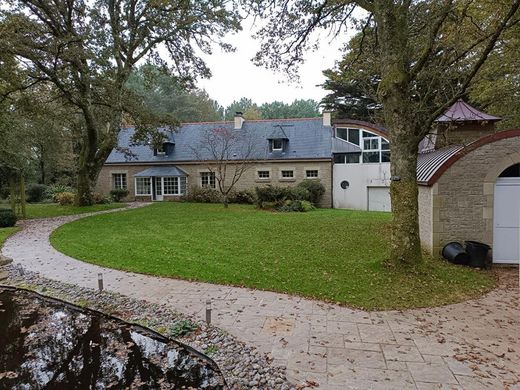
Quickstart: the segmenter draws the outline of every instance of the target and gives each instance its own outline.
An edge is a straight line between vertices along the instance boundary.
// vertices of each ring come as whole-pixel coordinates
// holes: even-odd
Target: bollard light
[[[206,303],[206,322],[209,326],[211,322],[211,311],[212,309],[211,304],[211,300],[207,300]]]
[[[98,286],[99,292],[102,292],[103,290],[103,277],[102,273],[98,273]]]

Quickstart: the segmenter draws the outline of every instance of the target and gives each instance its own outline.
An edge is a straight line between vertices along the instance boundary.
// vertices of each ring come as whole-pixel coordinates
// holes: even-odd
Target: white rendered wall
[[[368,187],[390,187],[390,163],[368,163],[364,164],[333,164],[333,207],[338,208],[368,210]],[[349,182],[349,186],[346,190],[341,188],[340,183],[345,180]],[[387,208],[390,209],[390,204]]]

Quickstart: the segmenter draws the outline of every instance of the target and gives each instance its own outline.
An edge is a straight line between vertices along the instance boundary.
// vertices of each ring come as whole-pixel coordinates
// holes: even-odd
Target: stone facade
[[[445,244],[451,241],[457,241],[474,240],[483,242],[489,245],[493,245],[493,211],[495,182],[500,173],[510,166],[520,162],[520,135],[514,135],[477,146],[452,164],[431,187],[421,187],[419,193],[420,224],[423,246],[434,254],[439,254]]]
[[[468,144],[478,139],[496,132],[494,122],[465,122],[467,123],[453,124],[438,124],[435,147],[437,149],[450,145],[461,144]]]
[[[419,222],[421,242],[424,249],[431,252],[432,248],[432,235],[433,231],[432,222],[432,188],[425,186],[419,186],[418,198],[419,208]]]
[[[287,161],[273,161],[257,162],[250,167],[242,176],[235,186],[235,190],[253,189],[256,187],[271,185],[276,186],[294,186],[305,179],[306,170],[318,170],[318,178],[324,186],[326,190],[320,205],[322,207],[332,207],[332,193],[331,188],[332,172],[330,160],[289,160]],[[133,163],[131,164],[110,164],[103,167],[99,176],[96,187],[96,192],[107,193],[113,188],[112,175],[118,173],[125,173],[127,176],[127,186],[129,193],[128,200],[149,201],[151,197],[135,196],[135,186],[134,175],[144,170],[157,165]],[[187,173],[187,188],[201,185],[200,173],[208,171],[207,165],[196,162],[191,163],[186,163],[164,164],[167,165],[174,165]],[[281,173],[282,170],[294,170],[294,178],[290,179],[282,178]],[[257,172],[260,170],[270,172],[269,179],[259,179]],[[164,200],[173,200],[178,197],[173,196],[165,196]]]

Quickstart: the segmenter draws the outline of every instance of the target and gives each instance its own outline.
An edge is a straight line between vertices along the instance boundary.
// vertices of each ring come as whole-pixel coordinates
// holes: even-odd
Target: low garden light
[[[207,300],[206,301],[206,322],[209,326],[211,322],[211,321],[212,301],[209,299]]]
[[[103,290],[103,275],[102,273],[98,273],[98,286],[99,292],[102,292]]]

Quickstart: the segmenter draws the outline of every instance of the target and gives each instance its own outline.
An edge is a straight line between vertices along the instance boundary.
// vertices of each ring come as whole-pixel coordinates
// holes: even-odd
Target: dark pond
[[[213,361],[189,347],[164,337],[143,327],[133,325],[98,312],[80,308],[58,300],[50,299],[28,291],[4,287],[0,287],[0,389],[117,389],[124,388],[147,389],[223,389],[225,383],[221,373]]]

